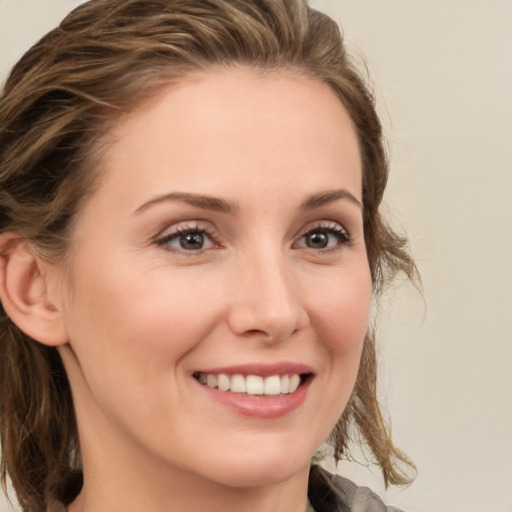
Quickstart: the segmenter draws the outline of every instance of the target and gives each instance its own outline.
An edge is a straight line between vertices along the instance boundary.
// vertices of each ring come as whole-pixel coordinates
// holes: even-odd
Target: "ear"
[[[0,300],[5,311],[12,321],[26,334],[35,340],[50,346],[62,345],[68,341],[61,309],[49,295],[49,290],[54,288],[55,283],[50,283],[51,278],[56,279],[55,272],[48,272],[50,265],[34,254],[27,240],[15,233],[2,233],[0,237]]]

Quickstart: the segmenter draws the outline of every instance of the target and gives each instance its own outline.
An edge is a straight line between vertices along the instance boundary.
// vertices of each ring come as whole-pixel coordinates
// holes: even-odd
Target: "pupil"
[[[307,240],[307,245],[311,248],[325,248],[328,244],[328,235],[324,232],[318,232],[310,234]]]
[[[183,249],[193,249],[197,250],[202,248],[204,243],[204,236],[200,233],[188,233],[181,236],[180,244]]]

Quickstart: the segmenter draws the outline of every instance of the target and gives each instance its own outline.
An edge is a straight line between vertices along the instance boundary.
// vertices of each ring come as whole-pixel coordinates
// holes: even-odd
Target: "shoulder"
[[[398,509],[390,506],[386,506],[383,502],[376,494],[366,487],[361,487],[349,480],[338,475],[334,475],[317,465],[311,466],[308,492],[310,500],[316,512],[402,512]]]

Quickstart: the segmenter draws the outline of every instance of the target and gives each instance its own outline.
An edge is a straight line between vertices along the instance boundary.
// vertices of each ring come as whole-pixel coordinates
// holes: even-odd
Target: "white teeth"
[[[296,374],[294,374],[290,376],[289,387],[288,393],[292,393],[296,391],[300,384],[300,376]]]
[[[217,378],[215,375],[209,374],[207,376],[207,383],[206,381],[207,386],[213,388],[217,387]]]
[[[238,374],[236,374],[231,377],[231,391],[237,393],[245,393],[246,391],[246,383],[245,379],[242,375]]]
[[[263,394],[264,390],[264,383],[262,377],[253,375],[246,376],[246,390],[247,394],[252,395],[259,395]]]
[[[249,395],[259,395],[276,396],[280,394],[286,394],[295,392],[301,384],[301,378],[299,374],[274,375],[265,377],[254,375],[247,375],[237,374],[230,376],[226,374],[210,374],[200,373],[195,376],[199,382],[212,388],[217,388],[221,391],[230,391],[236,393],[246,393]]]
[[[289,376],[287,375],[285,375],[281,377],[280,382],[280,392],[284,394],[289,393]]]
[[[279,395],[281,392],[281,381],[280,376],[276,375],[265,378],[264,383],[264,395]]]
[[[219,374],[217,378],[217,385],[219,390],[223,391],[227,391],[230,389],[231,385],[230,379],[227,375],[223,374]]]

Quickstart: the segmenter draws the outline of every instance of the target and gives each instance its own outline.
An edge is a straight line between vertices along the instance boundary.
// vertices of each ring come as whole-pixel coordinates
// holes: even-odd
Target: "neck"
[[[207,510],[213,512],[294,512],[302,510],[311,510],[307,505],[307,486],[308,468],[287,481],[265,486],[245,488],[234,488],[216,484],[175,472],[174,478],[165,479],[159,478],[159,485],[148,485],[148,479],[140,478],[142,471],[136,473],[139,478],[122,481],[112,478],[103,481],[91,480],[85,474],[83,491],[69,507],[69,512],[139,512],[143,510],[150,510],[154,512],[180,512],[184,510],[188,512],[203,512]]]

